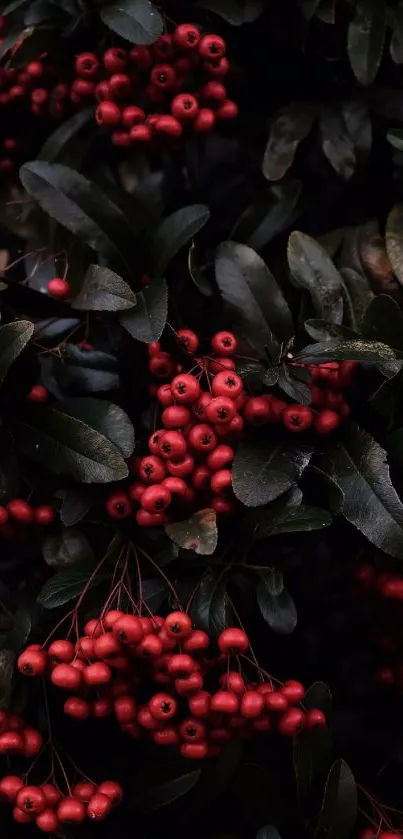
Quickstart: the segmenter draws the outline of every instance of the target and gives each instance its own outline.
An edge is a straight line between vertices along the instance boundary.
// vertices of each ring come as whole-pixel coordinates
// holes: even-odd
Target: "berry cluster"
[[[47,782],[40,785],[27,784],[22,777],[15,775],[7,775],[0,782],[0,799],[13,805],[13,819],[20,824],[28,824],[33,822],[44,833],[56,833],[60,828],[62,824],[74,824],[81,823],[87,818],[93,821],[100,821],[105,819],[115,805],[119,804],[123,796],[123,792],[120,785],[114,781],[105,781],[98,786],[87,779],[75,784],[65,796],[55,784]]]
[[[54,519],[54,509],[49,505],[41,505],[34,507],[27,501],[19,498],[15,498],[10,500],[6,506],[0,506],[0,536],[7,539],[16,537],[17,531],[21,537],[25,534],[21,529],[21,524],[25,527],[36,525],[37,526],[47,526],[51,525]]]
[[[356,581],[367,590],[371,590],[375,593],[386,599],[397,600],[403,600],[403,578],[392,572],[386,571],[377,571],[372,565],[366,564],[361,564],[356,568],[355,575]]]
[[[234,737],[250,738],[258,732],[276,731],[286,736],[292,736],[303,727],[310,729],[327,724],[320,709],[304,711],[297,706],[304,698],[305,692],[301,682],[291,680],[276,689],[271,677],[256,666],[258,682],[247,680],[241,672],[241,660],[252,663],[245,655],[249,647],[248,637],[243,630],[235,627],[224,630],[218,638],[218,656],[211,657],[210,638],[206,632],[193,629],[190,617],[184,612],[176,611],[163,618],[159,616],[142,617],[113,610],[85,624],[85,635],[74,644],[67,639],[53,641],[47,650],[34,646],[28,648],[19,656],[18,667],[22,673],[31,677],[48,673],[53,685],[70,693],[64,704],[65,714],[78,720],[84,720],[90,716],[101,718],[114,714],[123,732],[136,739],[148,734],[156,744],[176,746],[184,758],[199,759],[217,755],[224,744]],[[136,694],[152,683],[159,685],[157,691],[139,705]]]
[[[236,500],[233,494],[231,465],[234,458],[234,444],[242,438],[245,424],[257,427],[282,423],[287,430],[296,433],[312,429],[320,435],[328,434],[336,429],[350,412],[341,392],[350,382],[356,362],[335,362],[308,367],[311,374],[312,407],[298,404],[288,404],[271,393],[251,397],[245,393],[243,379],[236,371],[235,355],[238,341],[232,332],[222,331],[214,335],[211,341],[212,356],[196,356],[200,342],[194,332],[184,329],[177,332],[178,340],[194,360],[194,367],[185,373],[169,353],[163,351],[158,342],[149,345],[149,371],[162,384],[150,386],[161,407],[161,427],[152,434],[148,442],[149,455],[133,459],[131,464],[137,479],[126,491],[113,492],[108,499],[106,507],[108,515],[119,520],[133,515],[133,503],[139,505],[136,515],[137,524],[144,527],[164,525],[171,520],[179,520],[195,510],[210,507],[220,514],[230,514],[236,510]]]
[[[354,591],[355,598],[363,599],[371,604],[371,611],[363,615],[365,622],[368,616],[368,624],[364,622],[364,631],[367,637],[370,633],[377,651],[378,665],[375,671],[375,678],[377,683],[385,688],[393,688],[401,692],[403,688],[403,667],[402,660],[403,634],[401,629],[402,621],[403,579],[393,572],[377,570],[371,564],[361,563],[355,570],[354,576],[357,586]],[[376,622],[372,619],[375,612]]]
[[[35,729],[26,725],[23,719],[18,714],[12,713],[4,709],[0,709],[0,755],[7,755],[18,754],[28,758],[36,756],[42,747],[42,735]]]

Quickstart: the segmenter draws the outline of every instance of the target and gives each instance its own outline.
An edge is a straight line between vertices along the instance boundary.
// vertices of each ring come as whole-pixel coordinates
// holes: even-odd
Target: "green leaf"
[[[135,44],[146,45],[154,43],[163,32],[164,27],[163,20],[157,8],[146,0],[120,0],[105,6],[101,11],[100,15],[103,22],[111,29],[123,38]]]
[[[349,181],[354,174],[356,166],[356,157],[353,143],[349,136],[343,116],[339,108],[335,107],[326,107],[322,109],[320,120],[320,128],[322,149],[325,156],[337,174],[345,181]]]
[[[318,494],[318,499],[328,507],[333,516],[337,515],[341,512],[344,501],[344,494],[334,478],[314,464],[311,463],[309,467],[313,472],[319,483]]]
[[[394,273],[399,283],[403,285],[403,202],[394,206],[389,214],[386,223],[386,244],[387,254],[391,264]]]
[[[211,281],[206,278],[203,271],[199,266],[197,259],[197,251],[195,243],[193,241],[189,249],[188,258],[188,265],[189,273],[195,285],[202,294],[207,297],[213,296],[214,290]]]
[[[330,475],[334,477],[344,494],[342,514],[352,524],[373,544],[381,550],[398,559],[403,559],[403,505],[391,481],[389,468],[386,462],[386,452],[368,433],[350,423],[344,433],[343,440],[338,443],[330,454]]]
[[[242,215],[236,224],[229,238],[245,244],[257,251],[261,249],[291,225],[295,220],[298,214],[298,203],[302,190],[302,181],[291,179],[290,180],[268,187]]]
[[[108,311],[113,312],[128,309],[132,309],[136,304],[136,296],[129,286],[119,275],[107,268],[94,264],[89,266],[84,278],[82,287],[78,295],[72,303],[72,308],[87,311]]]
[[[323,788],[332,761],[332,740],[330,730],[326,727],[317,727],[311,731],[303,730],[294,738],[293,749],[293,762],[297,785],[298,798],[301,807],[308,810],[308,806],[312,798],[312,794]]]
[[[200,555],[211,555],[215,550],[217,545],[218,535],[216,520],[216,514],[214,510],[207,508],[196,512],[188,520],[173,523],[165,526],[165,530],[167,534],[177,545],[186,550],[190,550]]]
[[[60,511],[60,518],[62,523],[66,528],[70,528],[77,524],[87,513],[91,508],[94,502],[93,498],[89,497],[88,488],[84,491],[79,488],[66,490],[61,492],[62,503]]]
[[[354,18],[349,25],[347,49],[351,66],[358,81],[363,85],[370,85],[376,77],[382,57],[386,28],[386,5],[385,0],[358,0]]]
[[[350,768],[346,762],[342,759],[334,761],[328,776],[316,833],[316,839],[346,839],[351,833],[356,823],[358,811],[357,806],[357,790],[355,780]]]
[[[196,3],[196,8],[206,9],[219,16],[227,22],[234,26],[239,26],[245,23],[249,23],[253,22],[257,19],[264,9],[264,0],[199,0]]]
[[[207,570],[202,577],[194,598],[192,602],[191,611],[192,621],[196,627],[216,636],[224,629],[226,624],[225,613],[225,601],[227,582],[227,569],[214,567]]]
[[[244,441],[239,444],[232,469],[232,479],[234,492],[238,499],[248,507],[262,506],[273,501],[297,483],[303,472],[308,465],[313,452],[312,447],[302,444],[297,447],[280,443],[271,443],[267,440],[261,443],[250,441]]]
[[[292,376],[289,369],[284,364],[278,368],[278,385],[291,400],[300,404],[308,405],[311,404],[311,388],[305,383]]]
[[[36,200],[44,211],[95,250],[107,254],[111,252],[127,265],[132,239],[132,232],[128,221],[120,209],[95,185],[78,172],[58,163],[49,163],[42,161],[33,161],[23,165],[20,170],[20,179],[27,192]]]
[[[168,805],[187,793],[198,783],[201,774],[200,770],[196,770],[175,778],[154,787],[149,787],[143,794],[141,798],[141,808],[147,810],[155,810]]]
[[[263,175],[269,180],[276,181],[281,179],[292,165],[298,145],[307,137],[313,126],[316,115],[316,109],[309,103],[300,101],[291,103],[279,111],[273,116],[269,128],[269,137],[266,147],[262,167]]]
[[[37,599],[38,603],[46,609],[53,609],[64,605],[80,595],[85,587],[92,588],[100,584],[107,578],[106,574],[101,572],[92,577],[95,568],[93,563],[86,563],[64,569],[53,576],[45,583]]]
[[[403,317],[398,304],[393,298],[385,294],[375,296],[369,305],[364,315],[361,329],[363,337],[369,340],[379,341],[392,347],[397,350],[403,351]]]
[[[274,277],[259,255],[246,245],[228,241],[222,243],[217,250],[215,263],[216,281],[237,330],[252,346],[261,351],[272,343],[272,331],[279,340],[289,338],[293,333],[293,324],[288,305]]]
[[[318,342],[329,341],[336,339],[340,339],[340,340],[349,338],[354,339],[358,334],[352,329],[343,325],[333,324],[321,319],[309,319],[304,323],[304,327],[309,336]]]
[[[297,611],[293,600],[285,587],[277,594],[272,594],[272,575],[266,575],[264,572],[260,577],[257,587],[257,600],[262,615],[267,624],[276,632],[282,634],[290,634],[295,628],[297,624]]]
[[[334,341],[329,341],[310,345],[306,347],[296,356],[296,360],[301,361],[305,364],[314,363],[319,363],[329,361],[354,360],[362,362],[376,364],[386,362],[395,361],[398,357],[398,353],[388,346],[378,341],[366,341],[358,339],[354,340]]]
[[[403,151],[403,129],[392,129],[386,133],[387,138],[388,142],[392,145],[392,147],[399,151]]]
[[[259,526],[256,535],[257,539],[265,538],[272,535],[287,533],[309,531],[322,529],[331,525],[332,521],[332,516],[329,512],[318,507],[306,505],[301,505],[297,507],[286,507],[282,510],[276,513],[267,508],[261,515],[259,521]]]
[[[210,212],[207,206],[202,204],[196,204],[179,209],[163,220],[157,228],[151,240],[149,248],[150,256],[150,264],[149,273],[155,278],[162,277],[167,267],[174,257],[188,241],[192,239],[204,226],[210,218]]]
[[[84,483],[106,483],[123,479],[128,476],[128,468],[119,450],[105,435],[97,430],[98,423],[103,421],[101,416],[93,425],[73,416],[61,408],[57,409],[41,405],[36,405],[27,409],[15,423],[13,433],[20,451],[24,454],[56,474],[65,474]],[[103,404],[99,401],[100,411]]]
[[[266,825],[258,830],[256,835],[256,839],[281,839],[280,835],[276,827],[272,825]]]
[[[67,120],[62,123],[50,136],[42,147],[36,159],[53,163],[63,159],[70,144],[73,139],[90,119],[94,117],[94,107],[88,107],[79,111]]]
[[[6,649],[18,653],[24,648],[31,632],[32,624],[31,617],[28,611],[24,609],[18,609],[13,617],[13,626],[11,630],[7,635],[2,645]]]
[[[78,530],[72,527],[63,527],[58,534],[52,534],[46,537],[42,548],[44,560],[49,567],[60,568],[67,567],[84,562],[93,561],[94,557],[92,549],[86,537]]]
[[[29,321],[24,320],[11,323],[0,327],[0,382],[3,382],[11,366],[25,347],[33,335],[34,331],[34,325]]]
[[[119,319],[120,323],[133,338],[146,343],[150,343],[159,340],[166,324],[168,311],[168,290],[166,282],[164,279],[154,280],[141,292],[136,297],[136,304],[135,308],[121,315]]]
[[[310,686],[306,693],[304,704],[308,709],[317,708],[323,711],[328,719],[329,718],[332,710],[332,694],[327,684],[318,680]]]
[[[296,282],[308,291],[311,297],[314,308],[318,317],[336,324],[341,324],[343,317],[342,278],[324,247],[309,236],[299,231],[295,231],[289,236],[287,254],[290,270]]]
[[[120,407],[109,401],[86,397],[67,398],[63,404],[64,410],[72,416],[82,420],[109,440],[121,454],[124,458],[128,458],[133,453],[134,445],[134,431],[133,426],[127,414]]]

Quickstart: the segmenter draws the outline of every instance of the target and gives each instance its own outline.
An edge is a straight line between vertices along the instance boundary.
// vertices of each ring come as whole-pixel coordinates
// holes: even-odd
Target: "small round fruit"
[[[24,783],[23,779],[19,776],[13,775],[7,775],[2,778],[0,782],[0,798],[7,800],[10,803],[14,803],[16,800],[18,792],[24,787]]]
[[[324,713],[319,709],[314,708],[306,711],[305,718],[305,725],[308,730],[312,730],[319,727],[326,727],[326,717]]]
[[[208,456],[206,459],[206,466],[213,472],[217,472],[232,463],[235,455],[234,450],[229,446],[225,444],[221,444],[216,447]]]
[[[290,708],[283,714],[278,723],[277,727],[279,732],[286,736],[291,737],[295,736],[304,726],[305,718],[304,712],[297,708]]]
[[[168,672],[176,678],[185,678],[195,671],[196,667],[196,664],[193,658],[187,654],[173,654],[168,661]]]
[[[166,693],[157,693],[149,700],[148,707],[150,712],[154,718],[160,721],[165,720],[171,720],[175,715],[177,711],[177,703],[174,697]]]
[[[98,125],[103,126],[116,126],[120,124],[121,120],[121,112],[119,106],[111,100],[106,100],[101,102],[96,109],[95,118]]]
[[[167,488],[161,484],[147,487],[141,497],[141,501],[140,502],[143,509],[150,513],[161,513],[168,507],[171,502],[171,494]]]
[[[181,122],[171,115],[161,115],[155,122],[155,132],[170,137],[175,138],[179,138],[182,133],[182,126]]]
[[[174,97],[171,103],[171,112],[174,117],[180,121],[184,122],[193,121],[198,116],[199,110],[199,106],[197,100],[192,94],[182,93]]]
[[[57,833],[60,823],[57,814],[53,808],[47,808],[40,813],[36,818],[35,822],[37,827],[43,832],[48,833]]]
[[[160,436],[158,446],[158,453],[165,459],[180,458],[185,456],[187,449],[187,444],[183,434],[175,430],[168,430]]]
[[[87,666],[83,672],[84,681],[87,685],[96,686],[108,684],[111,680],[112,674],[110,667],[104,662],[95,662]]]
[[[97,792],[100,794],[106,795],[110,800],[112,802],[112,806],[116,806],[122,801],[123,797],[123,790],[120,784],[116,781],[110,780],[106,780],[101,783],[98,787]]]
[[[237,117],[239,110],[237,104],[231,100],[226,99],[215,112],[216,119],[220,121],[225,121],[234,119]]]
[[[183,405],[173,405],[166,408],[163,412],[161,417],[163,425],[167,428],[185,428],[189,424],[191,417],[189,409]]]
[[[200,397],[201,389],[198,379],[194,376],[187,373],[183,373],[174,378],[171,383],[171,391],[174,398],[177,402],[184,404],[193,403]]]
[[[41,786],[41,788],[45,796],[46,802],[49,807],[54,807],[58,804],[61,799],[61,794],[59,790],[52,783],[46,783]]]
[[[189,710],[192,716],[198,718],[206,718],[210,715],[211,695],[208,691],[200,690],[188,699],[188,704]]]
[[[182,738],[187,742],[196,742],[204,740],[206,736],[206,725],[197,719],[188,718],[188,719],[183,720],[179,726],[179,731]]]
[[[202,452],[210,452],[217,446],[217,438],[212,427],[207,424],[201,423],[191,428],[188,435],[188,439],[189,445],[197,451]]]
[[[96,785],[89,781],[85,781],[77,783],[73,786],[72,791],[72,797],[78,799],[84,803],[88,803],[88,802],[96,791],[97,789]]]
[[[134,698],[128,695],[127,696],[123,695],[116,698],[114,704],[114,710],[116,718],[120,724],[125,724],[136,721],[136,704]]]
[[[212,399],[206,407],[206,419],[213,424],[225,424],[230,422],[234,417],[236,413],[236,407],[233,400],[231,398],[223,396],[219,396]]]
[[[199,345],[199,340],[196,334],[191,330],[185,329],[181,329],[176,332],[176,336],[179,342],[186,350],[188,352],[192,354],[196,353]]]
[[[51,279],[48,283],[46,287],[49,294],[53,297],[60,299],[65,299],[70,296],[71,290],[70,284],[65,279],[56,277]]]
[[[53,508],[49,505],[42,505],[34,508],[34,515],[35,523],[41,526],[49,526],[54,520],[55,514]]]
[[[82,682],[82,675],[80,670],[76,668],[71,664],[62,663],[57,665],[52,671],[50,678],[50,681],[56,686],[65,690],[74,691],[78,689]]]
[[[81,721],[87,719],[90,714],[91,709],[90,705],[84,698],[77,696],[71,696],[64,702],[64,711],[66,715],[74,719]]]
[[[133,615],[123,615],[113,624],[113,633],[121,644],[130,644],[130,645],[139,643],[143,637],[143,631],[140,619]]]
[[[156,64],[153,68],[150,75],[150,83],[159,90],[163,91],[172,89],[175,85],[177,78],[174,68],[169,64]]]
[[[207,35],[200,39],[198,52],[201,58],[208,61],[216,60],[222,57],[226,51],[226,45],[224,40],[219,35]]]
[[[190,654],[208,649],[210,642],[209,635],[205,631],[201,630],[193,630],[188,636],[184,638],[182,646],[183,652]]]
[[[182,756],[188,759],[199,760],[206,758],[208,755],[209,751],[207,742],[203,741],[198,742],[187,742],[183,743],[180,747],[180,752]]]
[[[40,787],[27,785],[18,792],[16,800],[17,807],[25,813],[32,815],[36,815],[43,811],[46,807],[46,799],[43,791]]]
[[[293,432],[299,433],[309,429],[312,424],[314,419],[314,415],[311,409],[307,406],[295,403],[286,407],[282,415],[282,422],[287,429]]]
[[[210,707],[211,712],[216,712],[226,714],[236,714],[239,709],[239,699],[235,694],[229,691],[221,690],[212,695]]]
[[[41,650],[26,650],[18,657],[18,670],[24,675],[33,677],[41,675],[45,672],[47,665],[47,656],[45,652]]]
[[[127,65],[128,57],[126,51],[121,48],[112,47],[106,50],[103,56],[103,63],[106,70],[110,73],[118,73],[123,71]]]
[[[57,810],[57,815],[60,822],[65,823],[81,823],[85,820],[86,812],[86,807],[83,802],[71,797],[67,797],[59,803]]]
[[[192,631],[192,622],[189,616],[184,612],[176,611],[169,614],[165,620],[165,627],[168,635],[173,638],[180,639],[188,638]]]
[[[236,352],[237,346],[237,339],[233,333],[226,331],[221,331],[214,335],[211,341],[211,345],[213,352],[223,357],[232,355]]]
[[[317,415],[314,421],[314,428],[317,433],[321,435],[326,435],[336,430],[340,425],[341,421],[340,414],[333,410],[329,409],[324,409]]]
[[[187,51],[196,49],[200,43],[201,35],[197,27],[189,23],[183,23],[176,27],[173,33],[172,40],[174,46],[179,50]]]
[[[90,800],[87,807],[87,817],[93,821],[101,821],[106,818],[112,808],[112,803],[109,797],[97,791]]]
[[[296,704],[300,702],[304,699],[305,695],[305,689],[303,685],[299,681],[295,680],[287,680],[284,684],[280,689],[280,693],[286,697],[289,704]]]
[[[48,649],[48,656],[54,661],[58,663],[69,663],[73,660],[75,651],[74,645],[68,639],[60,639],[51,643]]]
[[[33,757],[37,755],[42,747],[43,743],[43,739],[39,731],[31,727],[27,727],[21,730],[21,734],[23,741],[23,753],[22,751],[24,757]]]
[[[166,468],[163,460],[157,456],[151,455],[142,458],[139,465],[138,470],[139,477],[145,484],[150,485],[160,484],[166,476]],[[163,415],[166,414],[164,410]]]
[[[216,374],[212,382],[212,391],[215,396],[225,396],[234,399],[243,391],[243,383],[241,378],[235,372],[229,371],[222,371]]]
[[[28,525],[32,523],[34,519],[34,513],[33,509],[29,503],[22,499],[14,498],[7,505],[7,511],[10,517],[19,522]]]
[[[240,712],[242,716],[248,719],[256,719],[261,715],[265,706],[265,697],[254,690],[249,690],[242,696],[241,703]]]
[[[218,646],[221,652],[227,655],[231,654],[235,655],[246,652],[249,646],[249,641],[245,632],[241,628],[233,627],[225,630],[221,633],[218,639]]]
[[[196,118],[193,123],[193,128],[196,133],[203,134],[211,132],[213,129],[216,121],[216,117],[214,112],[209,108],[201,108]]]
[[[106,511],[111,518],[122,520],[131,516],[133,512],[133,509],[130,500],[125,492],[121,491],[112,493],[109,497],[106,504]]]
[[[32,387],[27,397],[28,401],[38,403],[44,403],[48,401],[49,396],[49,392],[45,386],[38,384]]]
[[[232,471],[229,469],[218,470],[218,471],[214,473],[211,479],[211,489],[213,493],[218,495],[227,493],[232,490]]]
[[[257,427],[265,425],[270,421],[271,411],[270,403],[262,397],[252,397],[246,400],[243,410],[243,415],[246,422]]]

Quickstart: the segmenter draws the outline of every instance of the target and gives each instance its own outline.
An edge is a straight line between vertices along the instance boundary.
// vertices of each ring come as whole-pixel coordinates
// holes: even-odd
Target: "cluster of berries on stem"
[[[40,526],[38,527],[50,526],[54,520],[55,514],[52,506],[45,504],[34,507],[30,502],[20,498],[13,498],[8,502],[6,506],[0,506],[0,536],[6,539],[12,539],[18,534],[20,538],[25,538],[29,532],[29,528],[33,526]]]

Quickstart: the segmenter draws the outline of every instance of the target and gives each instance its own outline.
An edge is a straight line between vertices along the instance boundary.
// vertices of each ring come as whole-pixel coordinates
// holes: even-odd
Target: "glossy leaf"
[[[328,776],[316,833],[316,839],[346,839],[351,833],[355,825],[358,813],[357,798],[357,789],[354,777],[348,764],[343,760],[336,760],[332,766]]]
[[[0,384],[6,378],[8,371],[12,364],[17,358],[32,337],[34,332],[34,325],[29,321],[23,320],[13,322],[0,327]]]
[[[246,507],[253,507],[262,506],[273,501],[297,483],[303,472],[309,463],[313,450],[310,446],[301,443],[295,447],[281,443],[270,443],[270,441],[260,443],[249,440],[240,443],[236,453],[232,471],[233,488],[236,496]]]
[[[150,343],[158,340],[161,336],[166,324],[168,309],[168,290],[167,285],[164,279],[154,280],[141,292],[136,297],[136,306],[127,312],[120,316],[120,323],[133,338],[146,343]]]
[[[295,220],[298,214],[299,199],[302,191],[302,185],[301,181],[290,179],[281,183],[268,187],[242,215],[232,231],[231,238],[237,241],[242,242],[257,251],[261,249],[291,225]]]
[[[202,204],[196,204],[179,209],[163,220],[155,232],[151,240],[149,249],[150,253],[150,273],[155,278],[162,277],[168,265],[185,244],[195,236],[209,220],[210,214],[208,207]]]
[[[101,10],[101,19],[106,25],[121,37],[135,44],[148,45],[154,43],[163,31],[163,20],[157,8],[147,0],[118,0],[117,2],[109,3]]]
[[[201,629],[216,636],[226,627],[225,605],[225,601],[227,582],[227,573],[225,568],[211,568],[206,571],[202,577],[194,598],[192,602],[191,611],[192,620],[197,628]]]
[[[358,0],[356,5],[355,16],[349,25],[347,46],[350,63],[357,80],[363,85],[370,85],[376,77],[382,57],[386,28],[386,0]]]
[[[390,347],[378,341],[366,341],[358,339],[351,339],[353,340],[331,341],[309,345],[300,352],[296,358],[304,363],[319,363],[329,361],[354,360],[363,362],[376,364],[380,362],[384,362],[395,361],[398,357],[397,352]]]
[[[301,532],[305,531],[320,530],[331,525],[332,521],[332,515],[326,510],[316,507],[301,504],[299,507],[286,507],[281,511],[277,512],[271,512],[269,508],[262,513],[259,522],[259,526],[256,534],[256,538],[265,538],[269,536],[284,533]]]
[[[333,323],[341,324],[343,316],[342,285],[342,278],[324,247],[309,236],[299,231],[294,231],[289,238],[287,252],[288,261],[291,273],[297,284],[306,289],[310,294],[317,316]]]
[[[59,160],[62,162],[72,141],[81,130],[94,116],[94,107],[88,107],[80,110],[67,120],[62,123],[48,138],[42,147],[36,159],[51,163],[56,162]]]
[[[69,567],[78,563],[87,562],[94,559],[92,548],[84,535],[78,530],[71,527],[65,527],[60,530],[60,532],[53,535],[49,535],[45,540],[43,546],[43,556],[46,563],[51,567],[58,568]]]
[[[282,634],[289,634],[295,629],[297,622],[297,611],[293,600],[285,587],[277,594],[272,593],[271,584],[272,586],[271,578],[262,573],[257,586],[257,599],[260,610],[265,621],[275,632]]]
[[[293,102],[275,114],[271,121],[269,128],[269,137],[265,151],[262,168],[263,174],[268,180],[276,181],[281,179],[292,165],[298,145],[306,138],[312,128],[316,115],[316,111],[311,104],[304,102]]]
[[[148,810],[155,810],[168,805],[187,793],[198,783],[201,773],[199,769],[171,779],[157,786],[148,788],[141,797],[141,807]]]
[[[186,550],[190,550],[201,555],[211,555],[214,551],[217,545],[218,535],[216,520],[216,514],[214,510],[207,508],[194,513],[188,520],[168,524],[165,528],[166,532],[171,539],[182,548]]]
[[[90,265],[85,275],[82,287],[78,295],[74,300],[72,304],[73,309],[88,311],[107,311],[114,312],[133,308],[136,304],[136,296],[127,283],[119,276],[114,272],[107,268],[99,265]]]
[[[403,203],[394,206],[390,212],[386,224],[386,242],[387,254],[393,269],[393,271],[399,283],[403,285]]]
[[[101,584],[107,577],[105,573],[100,572],[93,576],[95,566],[92,564],[82,564],[64,569],[51,577],[44,585],[37,599],[39,604],[47,609],[53,609],[62,606],[78,597],[82,592],[85,586],[89,589]]]

